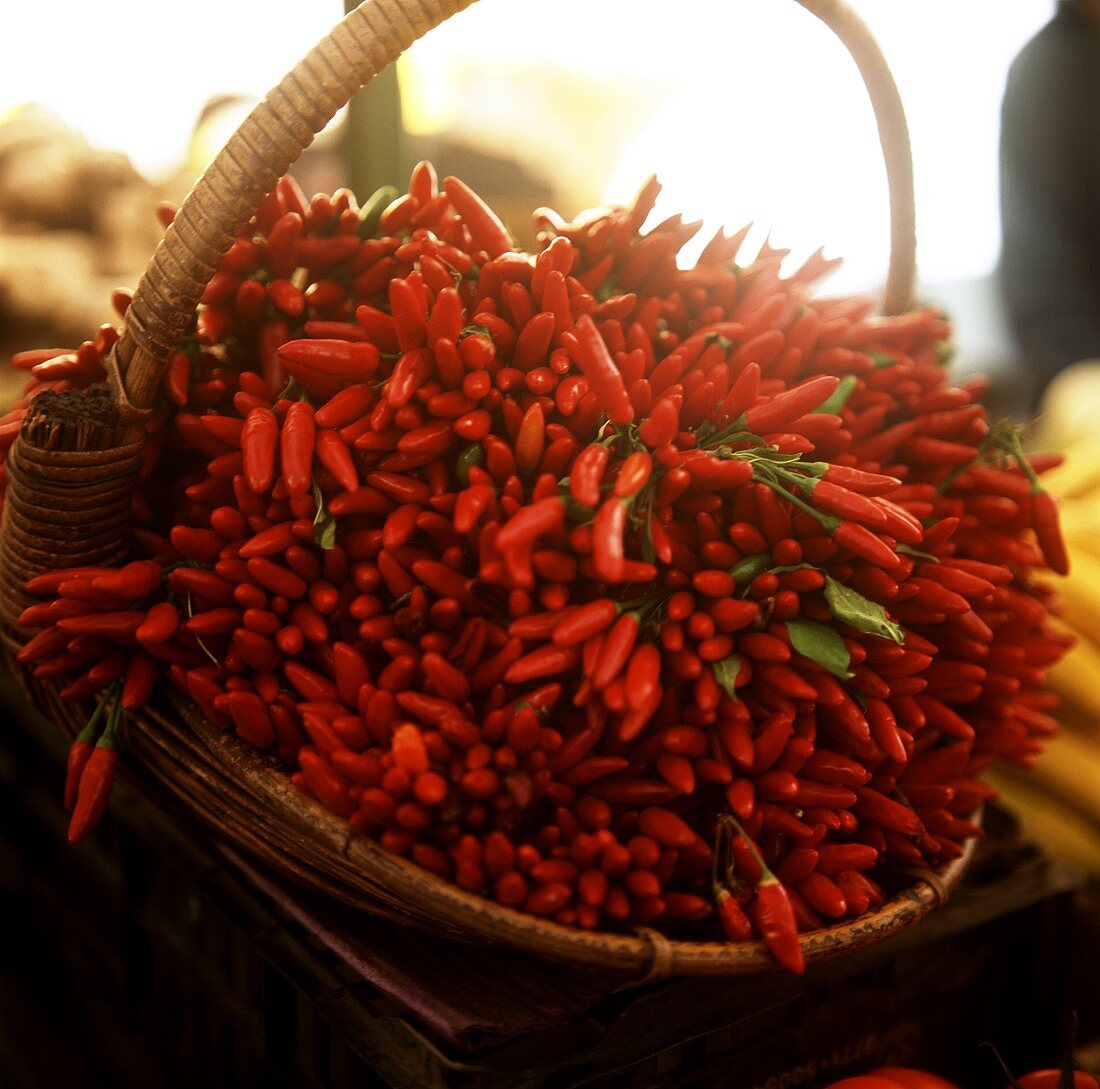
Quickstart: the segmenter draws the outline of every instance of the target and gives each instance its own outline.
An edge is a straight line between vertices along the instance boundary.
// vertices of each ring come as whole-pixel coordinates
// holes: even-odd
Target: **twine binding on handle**
[[[947,903],[951,893],[951,889],[941,876],[933,870],[925,868],[898,868],[894,872],[903,875],[912,877],[925,884],[930,888],[935,899],[935,906],[940,907]]]

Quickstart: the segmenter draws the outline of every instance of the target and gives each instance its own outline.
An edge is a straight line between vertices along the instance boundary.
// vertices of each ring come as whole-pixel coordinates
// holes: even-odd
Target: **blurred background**
[[[665,185],[654,220],[676,211],[707,221],[702,240],[721,225],[755,224],[747,249],[769,237],[798,263],[819,246],[846,263],[827,283],[829,293],[876,291],[886,270],[888,227],[885,177],[870,107],[854,66],[829,31],[795,4],[781,0],[676,0],[557,0],[553,5],[482,0],[416,45],[339,116],[294,169],[307,194],[349,184],[362,200],[383,183],[403,184],[415,162],[429,157],[441,173],[461,175],[499,211],[522,244],[534,244],[531,209],[548,204],[570,218],[584,208],[628,199],[654,171]],[[110,289],[134,284],[159,238],[155,204],[180,200],[246,111],[343,14],[342,0],[193,0],[175,8],[136,0],[8,6],[0,55],[0,355],[38,346],[78,343],[110,319]],[[1002,102],[1013,60],[1054,14],[1055,0],[922,0],[850,0],[878,37],[897,79],[910,123],[916,171],[920,297],[945,309],[955,324],[957,377],[977,371],[991,375],[991,409],[1025,419],[1034,411],[1032,376],[1011,333],[996,274],[1002,247],[999,165]],[[1100,441],[1091,434],[1100,385],[1080,369],[1047,398],[1040,437],[1058,447],[1087,444],[1050,486],[1061,496],[1077,575],[1065,583],[1066,617],[1082,641],[1055,675],[1069,729],[1029,781],[1000,784],[1053,843],[1092,873],[1100,875],[1100,697],[1092,689],[1100,670]],[[18,384],[13,372],[0,368],[0,395]],[[1049,127],[1024,125],[1024,143]],[[1100,59],[1100,28],[1089,42]]]

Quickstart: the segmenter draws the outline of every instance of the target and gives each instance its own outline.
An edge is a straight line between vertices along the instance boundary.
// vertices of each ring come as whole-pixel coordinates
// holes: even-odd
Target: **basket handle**
[[[280,177],[353,94],[428,31],[475,0],[365,0],[295,66],[242,123],[187,196],[139,282],[108,368],[121,413],[136,425],[145,417],[159,386],[164,366],[182,335],[209,280],[232,243]],[[865,23],[841,0],[796,0],[833,30],[856,62],[874,108],[887,171],[891,220],[891,253],[883,306],[885,313],[897,313],[910,306],[915,278],[915,219],[912,164],[907,125],[898,90],[883,56]]]

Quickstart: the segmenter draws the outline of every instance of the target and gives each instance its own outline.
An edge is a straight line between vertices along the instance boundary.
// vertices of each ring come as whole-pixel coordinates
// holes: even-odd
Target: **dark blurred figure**
[[[1000,160],[1003,243],[1000,274],[1005,305],[1030,382],[1033,408],[1050,380],[1064,367],[1083,359],[1100,358],[1100,0],[1061,0],[1051,21],[1023,48],[1011,67],[1002,106]]]

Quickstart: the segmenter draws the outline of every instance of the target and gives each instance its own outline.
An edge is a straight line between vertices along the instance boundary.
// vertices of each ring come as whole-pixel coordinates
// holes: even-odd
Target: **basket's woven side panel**
[[[117,563],[126,552],[131,498],[141,461],[141,443],[95,452],[71,452],[39,448],[21,435],[13,446],[7,459],[8,484],[0,530],[0,620],[9,631],[16,631],[16,620],[28,600],[22,588],[26,580],[45,571],[79,565]],[[19,634],[24,641],[29,633],[24,631]]]
[[[159,383],[164,362],[185,329],[208,280],[233,241],[279,178],[353,94],[419,37],[474,0],[367,0],[311,51],[249,115],[188,195],[137,288],[115,356],[129,400],[139,409],[149,406]]]

